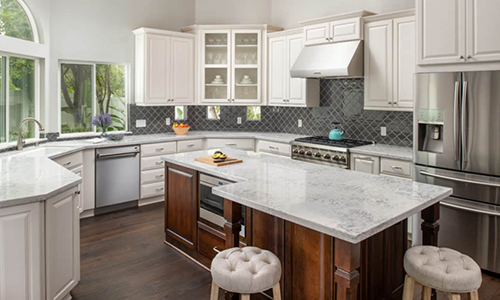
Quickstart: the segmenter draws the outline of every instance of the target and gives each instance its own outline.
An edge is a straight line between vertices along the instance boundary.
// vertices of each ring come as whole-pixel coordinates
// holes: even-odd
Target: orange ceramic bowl
[[[173,127],[174,132],[178,135],[184,135],[189,131],[190,127]]]

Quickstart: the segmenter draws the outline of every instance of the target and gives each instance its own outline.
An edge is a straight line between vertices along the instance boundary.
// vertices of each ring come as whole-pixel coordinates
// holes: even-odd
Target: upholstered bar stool
[[[230,292],[241,294],[241,299],[250,299],[250,294],[259,293],[273,288],[273,299],[277,300],[281,299],[280,287],[279,283],[281,276],[281,265],[280,261],[274,254],[269,251],[254,247],[245,247],[243,248],[233,248],[222,251],[213,259],[211,267],[212,280],[211,300],[217,300],[218,296],[219,288],[223,289]]]
[[[446,248],[441,248],[429,246],[418,246],[408,249],[404,258],[404,267],[407,274],[405,281],[403,300],[412,300],[415,285],[419,285],[423,286],[423,300],[430,300],[432,288],[447,293],[450,300],[459,300],[461,299],[459,294],[466,293],[470,294],[470,300],[478,300],[478,289],[482,282],[482,276],[480,268],[473,259],[454,250]]]

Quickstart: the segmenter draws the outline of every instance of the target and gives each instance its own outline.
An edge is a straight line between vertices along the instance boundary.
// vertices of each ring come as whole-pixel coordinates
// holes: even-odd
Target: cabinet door
[[[418,65],[436,64],[457,63],[465,62],[465,39],[466,35],[465,30],[465,0],[417,0],[417,10],[418,42]]]
[[[232,102],[237,103],[247,103],[252,104],[261,102],[261,30],[232,30],[232,71]]]
[[[287,99],[289,103],[294,104],[306,104],[306,80],[299,78],[291,78],[290,74],[290,70],[297,59],[303,47],[303,35],[301,34],[289,36],[287,40],[287,63],[286,74],[288,95]]]
[[[287,98],[286,89],[286,81],[289,75],[287,77],[287,72],[286,41],[287,41],[286,37],[270,38],[269,41],[269,103],[274,104],[283,104]]]
[[[39,203],[16,206],[0,209],[0,299],[33,300],[38,300],[45,299],[42,294],[42,281],[41,276],[43,269],[41,258],[42,249],[41,238],[43,235],[43,229],[41,217],[42,214]]]
[[[330,36],[333,42],[337,42],[354,40],[358,40],[362,39],[361,30],[361,18],[353,18],[349,19],[346,19],[333,22],[330,23]]]
[[[167,165],[166,173],[166,177],[165,219],[165,232],[168,238],[174,239],[178,243],[191,250],[196,250],[196,232],[198,201],[198,176],[196,171],[172,165]]]
[[[304,45],[309,46],[309,45],[313,45],[329,43],[330,41],[330,23],[324,23],[320,24],[316,24],[304,27]]]
[[[500,19],[498,16],[498,12],[500,12],[500,1],[496,0],[467,0],[466,8],[467,14],[467,62],[486,61],[500,61],[500,40],[498,37],[498,31],[500,28]]]
[[[392,20],[386,20],[375,22],[365,24],[365,104],[365,109],[375,108],[383,108],[392,107],[393,99],[393,92],[392,88],[393,76],[393,48],[392,44],[393,36]]]
[[[399,108],[406,108],[411,111],[413,110],[414,94],[414,76],[416,63],[415,32],[415,17],[407,17],[405,18],[394,19],[394,48],[393,52],[394,58],[393,64],[394,69],[393,78],[394,78],[393,87],[393,98],[395,105]]]
[[[83,201],[84,197],[83,182],[77,186],[77,193],[75,196],[79,213],[82,213],[84,209],[84,206]],[[81,166],[74,169],[72,169],[72,172],[79,176],[83,179],[84,177],[83,166]]]
[[[146,73],[147,78],[146,81],[146,104],[167,104],[170,97],[170,72],[171,74],[170,65],[170,45],[171,41],[170,38],[165,36],[152,34],[147,34],[147,60],[146,64],[147,68]]]
[[[358,155],[356,154],[351,156],[351,170],[367,173],[378,175],[379,174],[380,166],[380,159],[377,157],[368,156],[364,155]]]
[[[202,31],[201,48],[201,58],[202,75],[201,102],[206,103],[212,103],[231,102],[231,75],[230,71],[231,49],[231,30],[211,30],[209,31]]]
[[[67,299],[70,292],[77,284],[80,278],[80,238],[79,213],[75,193],[76,189],[72,189],[46,201],[45,206],[46,214],[46,291],[48,300],[56,300]]]
[[[194,40],[189,38],[172,37],[171,40],[171,78],[171,91],[170,98],[173,99],[175,104],[179,103],[180,104],[194,103]]]

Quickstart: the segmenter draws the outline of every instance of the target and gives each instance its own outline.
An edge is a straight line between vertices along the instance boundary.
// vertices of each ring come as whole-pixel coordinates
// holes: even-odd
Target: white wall
[[[50,122],[47,126],[50,132],[55,132],[59,130],[57,122],[58,106],[60,99],[58,85],[58,61],[63,60],[106,62],[130,64],[130,70],[131,88],[130,95],[134,95],[133,85],[134,71],[134,36],[132,30],[142,27],[148,27],[178,31],[183,27],[194,23],[195,0],[84,0],[50,0],[50,54],[51,58],[50,67]]]
[[[366,10],[378,13],[383,13],[415,8],[415,0],[272,0],[272,25],[280,26],[287,29],[299,27],[298,22],[305,20],[361,10]]]
[[[272,18],[271,11],[271,2],[275,0],[196,0],[195,11],[196,24],[270,24]]]

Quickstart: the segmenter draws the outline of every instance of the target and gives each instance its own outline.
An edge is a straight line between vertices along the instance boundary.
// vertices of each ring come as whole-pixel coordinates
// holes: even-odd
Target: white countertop
[[[217,167],[194,161],[196,157],[210,156],[213,152],[208,150],[162,156],[165,161],[236,182],[236,183],[214,188],[214,194],[247,206],[352,243],[358,243],[386,229],[416,213],[436,203],[452,194],[453,189],[408,181],[404,179],[374,175],[294,160],[267,154],[230,149],[223,149],[229,156],[243,159],[243,163]]]
[[[372,145],[368,145],[357,147],[351,148],[348,150],[352,153],[357,154],[370,155],[401,160],[413,162],[413,148],[409,147],[394,146],[381,144],[374,144]]]

